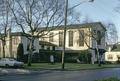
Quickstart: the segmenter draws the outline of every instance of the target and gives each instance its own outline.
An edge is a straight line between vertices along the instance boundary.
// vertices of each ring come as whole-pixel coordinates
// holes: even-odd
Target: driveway
[[[0,76],[0,80],[3,81],[93,81],[97,79],[108,77],[110,77],[114,76],[120,78],[120,68],[108,68],[110,69],[106,68],[108,69],[104,69],[90,70],[74,71],[46,71],[40,72],[42,71],[37,71],[36,73],[34,72],[29,74],[19,75],[10,75]]]

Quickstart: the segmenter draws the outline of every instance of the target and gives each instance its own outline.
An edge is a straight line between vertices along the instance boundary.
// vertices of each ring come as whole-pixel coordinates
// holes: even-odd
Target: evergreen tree
[[[21,42],[18,46],[17,51],[17,60],[19,61],[23,61],[24,52],[23,45]]]

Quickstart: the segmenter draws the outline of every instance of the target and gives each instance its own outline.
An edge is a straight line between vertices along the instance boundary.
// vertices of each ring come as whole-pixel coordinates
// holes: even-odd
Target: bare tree
[[[105,37],[105,32],[103,31],[101,32],[100,30],[96,30],[92,29],[93,30],[88,29],[90,30],[86,30],[86,33],[82,34],[82,32],[80,32],[81,36],[84,38],[84,42],[88,48],[95,51],[97,56],[98,65],[101,66],[100,59],[101,61],[101,56],[99,52],[99,48],[98,45],[102,44],[101,43],[102,38]],[[96,46],[94,47],[96,48],[91,48],[91,47],[88,42],[88,38],[91,37],[92,42],[94,40]],[[105,52],[105,50],[102,51]]]
[[[94,21],[89,17],[91,16],[87,15],[84,17],[83,23],[90,23]]]
[[[94,30],[91,30],[91,31],[90,30],[86,30],[84,34],[81,31],[79,32],[83,39],[84,39],[84,42],[89,49],[94,50],[96,52],[96,55],[97,55],[97,61],[98,61],[99,66],[101,66],[100,61],[101,60],[101,57],[99,53],[99,49],[98,46],[104,36],[105,37],[105,32],[101,32],[101,31],[94,31]],[[81,21],[82,19],[80,18],[81,17],[81,14],[80,13],[71,13],[74,14],[74,15],[71,16],[72,17],[73,22],[71,21],[71,23],[77,23],[78,24],[78,23],[84,23],[84,24],[91,23],[92,22],[92,19],[89,18],[89,16],[87,15],[84,17],[85,18],[83,22]],[[96,47],[95,48],[91,48],[88,42],[88,38],[91,37],[95,42],[96,43]],[[96,34],[93,33],[93,32],[96,32]],[[76,14],[76,15],[75,15]],[[91,26],[90,26],[91,27]],[[105,50],[104,51],[105,51]]]
[[[114,23],[107,23],[109,24],[105,24],[105,26],[107,30],[106,34],[106,38],[107,44],[114,44],[118,42],[118,35],[116,27]]]
[[[68,19],[68,24],[76,24],[81,23],[81,13],[79,12],[77,12],[73,10],[70,11],[71,13],[67,19]],[[73,12],[74,12],[74,13],[73,14]]]
[[[3,53],[3,57],[5,57],[5,46],[6,42],[7,30],[9,24],[10,24],[9,20],[11,20],[9,18],[10,12],[7,2],[7,0],[0,0],[0,16],[1,20],[0,25],[0,39],[2,42]]]
[[[83,35],[81,31],[80,33],[83,38],[84,38],[84,42],[88,48],[95,51],[97,56],[98,65],[101,66],[100,62],[101,58],[101,57],[99,53],[99,49],[98,45],[100,44],[103,37],[105,37],[105,32],[100,32],[102,31],[92,29],[91,31],[90,29],[85,31],[87,32]],[[91,39],[95,41],[96,48],[95,46],[95,48],[91,48],[88,42],[88,38],[91,37]],[[92,22],[92,18],[91,20],[88,15],[86,16],[85,17],[85,18],[83,22],[84,24],[91,23]],[[78,18],[77,22],[79,20],[80,21]],[[90,26],[91,28],[91,25]],[[105,51],[105,50],[104,49],[104,51]]]
[[[63,17],[64,5],[63,7],[64,3],[64,0],[35,0],[11,0],[12,2],[12,6],[9,5],[10,9],[14,17],[14,19],[16,23],[16,24],[23,33],[25,37],[26,36],[30,41],[29,46],[28,62],[28,66],[31,66],[31,61],[33,50],[33,45],[35,38],[41,37],[48,34],[49,32],[55,28],[54,25],[58,26],[63,22],[64,18],[63,19],[64,15]],[[44,28],[40,30],[39,28],[44,26]],[[45,31],[47,30],[47,32],[43,32]],[[47,27],[52,27],[50,28]],[[9,4],[9,2],[7,3]]]

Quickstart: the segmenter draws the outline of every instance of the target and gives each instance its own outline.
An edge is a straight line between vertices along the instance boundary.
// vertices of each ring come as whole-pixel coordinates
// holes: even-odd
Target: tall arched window
[[[79,30],[79,46],[84,46],[84,30]]]
[[[98,29],[97,34],[97,44],[100,45],[101,45],[101,33]]]
[[[69,46],[73,46],[73,31],[69,31]]]

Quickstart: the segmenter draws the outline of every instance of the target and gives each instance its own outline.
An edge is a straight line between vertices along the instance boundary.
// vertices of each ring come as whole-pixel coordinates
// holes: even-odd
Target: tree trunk
[[[96,42],[96,50],[97,56],[98,66],[101,66],[100,60],[100,56],[98,46],[97,40]]]
[[[28,66],[31,66],[32,59],[33,51],[34,40],[32,36],[32,40],[31,38],[29,45],[29,49],[28,52],[29,50],[28,59]]]
[[[3,47],[2,45],[3,53],[3,58],[5,58],[5,41],[2,41]]]

